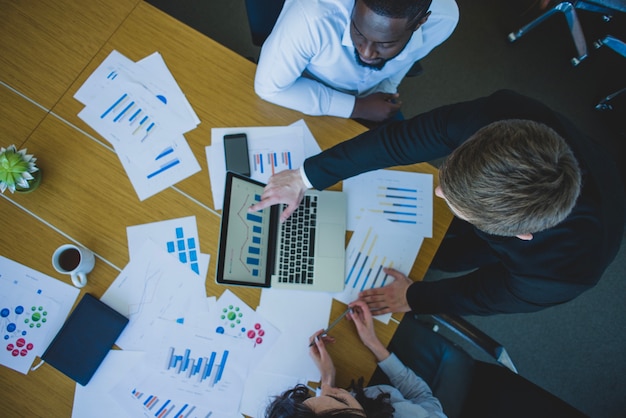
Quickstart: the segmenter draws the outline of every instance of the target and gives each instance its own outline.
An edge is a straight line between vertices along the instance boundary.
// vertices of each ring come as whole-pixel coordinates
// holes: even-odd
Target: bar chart
[[[171,398],[161,397],[155,394],[148,394],[135,388],[131,392],[132,398],[141,403],[144,412],[152,416],[160,418],[188,418],[202,416],[200,417],[209,418],[213,414],[212,412],[200,411],[195,405],[183,400],[175,400]]]
[[[219,384],[226,368],[229,354],[229,350],[221,350],[220,352],[212,351],[209,355],[192,356],[192,350],[186,347],[181,354],[177,354],[175,347],[170,347],[166,368],[166,370],[180,377],[189,379],[193,379],[198,382],[206,382],[208,387],[212,388]]]
[[[291,151],[286,150],[278,152],[265,150],[262,152],[253,153],[253,172],[272,175],[276,173],[284,170],[293,168],[292,157]]]
[[[175,254],[181,263],[186,264],[197,274],[200,274],[198,260],[198,250],[196,240],[194,236],[186,237],[182,225],[174,228],[175,239],[166,242],[167,253]]]
[[[390,283],[394,279],[383,269],[392,268],[404,273],[408,273],[414,262],[422,242],[424,238],[414,235],[411,229],[406,228],[403,224],[382,220],[373,213],[366,213],[359,222],[348,244],[346,251],[346,274],[344,291],[334,297],[347,304],[357,299],[361,291],[382,287]]]
[[[244,248],[242,252],[242,259],[253,277],[259,277],[261,260],[260,258],[262,246],[264,238],[263,233],[263,216],[259,213],[249,213],[245,212],[245,218],[249,226],[249,240],[244,244]],[[261,198],[260,194],[255,194],[253,198],[255,202],[259,202]]]

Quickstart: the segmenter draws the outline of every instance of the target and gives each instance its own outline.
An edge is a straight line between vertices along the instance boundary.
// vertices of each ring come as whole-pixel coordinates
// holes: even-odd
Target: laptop
[[[248,213],[248,208],[260,200],[265,184],[236,173],[227,171],[220,233],[216,279],[217,283],[224,284],[287,289],[338,292],[343,290],[345,274],[345,241],[347,205],[345,194],[341,192],[308,190],[299,208],[282,224],[278,218],[285,205],[274,205],[261,211]]]

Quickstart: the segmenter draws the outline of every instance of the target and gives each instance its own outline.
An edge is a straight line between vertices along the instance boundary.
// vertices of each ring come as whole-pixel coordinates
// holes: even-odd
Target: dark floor
[[[592,41],[609,32],[626,40],[626,17],[618,16],[606,24],[597,13],[579,12],[589,46],[589,57],[576,68],[569,63],[575,51],[563,16],[555,16],[513,44],[506,42],[507,33],[529,19],[534,12],[528,8],[534,0],[457,0],[461,14],[459,26],[449,40],[422,60],[424,74],[404,81],[400,88],[405,118],[438,106],[485,95],[502,88],[513,89],[541,100],[569,117],[598,142],[610,149],[623,171],[626,163],[626,94],[617,102],[613,112],[604,113],[594,110],[595,104],[603,97],[626,86],[626,59],[605,47],[597,50],[591,46]],[[469,320],[506,346],[521,375],[560,397],[592,417],[626,417],[626,303],[626,243],[597,287],[566,305],[531,314],[502,315],[482,318],[470,316]],[[251,44],[243,0],[218,1],[196,0],[148,0],[151,3],[243,56],[257,58],[259,50]],[[435,273],[429,273],[427,279],[439,278]]]

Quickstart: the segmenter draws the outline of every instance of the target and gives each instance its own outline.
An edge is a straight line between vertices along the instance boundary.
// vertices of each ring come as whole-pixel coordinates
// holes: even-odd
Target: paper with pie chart
[[[219,298],[210,313],[212,318],[209,327],[215,333],[222,334],[236,338],[254,348],[254,355],[259,361],[280,336],[280,331],[246,304],[227,288]]]
[[[4,257],[0,256],[0,363],[21,373],[27,374],[36,356],[41,356],[63,324],[73,305],[79,293],[79,289],[34,270]]]

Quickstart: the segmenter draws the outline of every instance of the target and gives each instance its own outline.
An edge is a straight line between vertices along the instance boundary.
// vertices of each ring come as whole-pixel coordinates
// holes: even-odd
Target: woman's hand
[[[328,343],[334,343],[335,339],[327,335],[323,336],[324,330],[322,329],[315,333],[309,340],[312,344],[310,348],[310,354],[317,366],[321,374],[321,383],[322,383],[335,387],[335,382],[336,370],[333,361],[328,352],[325,345]]]
[[[386,348],[378,338],[375,332],[374,325],[374,320],[366,302],[362,300],[356,300],[348,305],[352,309],[349,315],[355,325],[360,338],[363,343],[374,355],[379,362],[387,358],[390,354]]]

